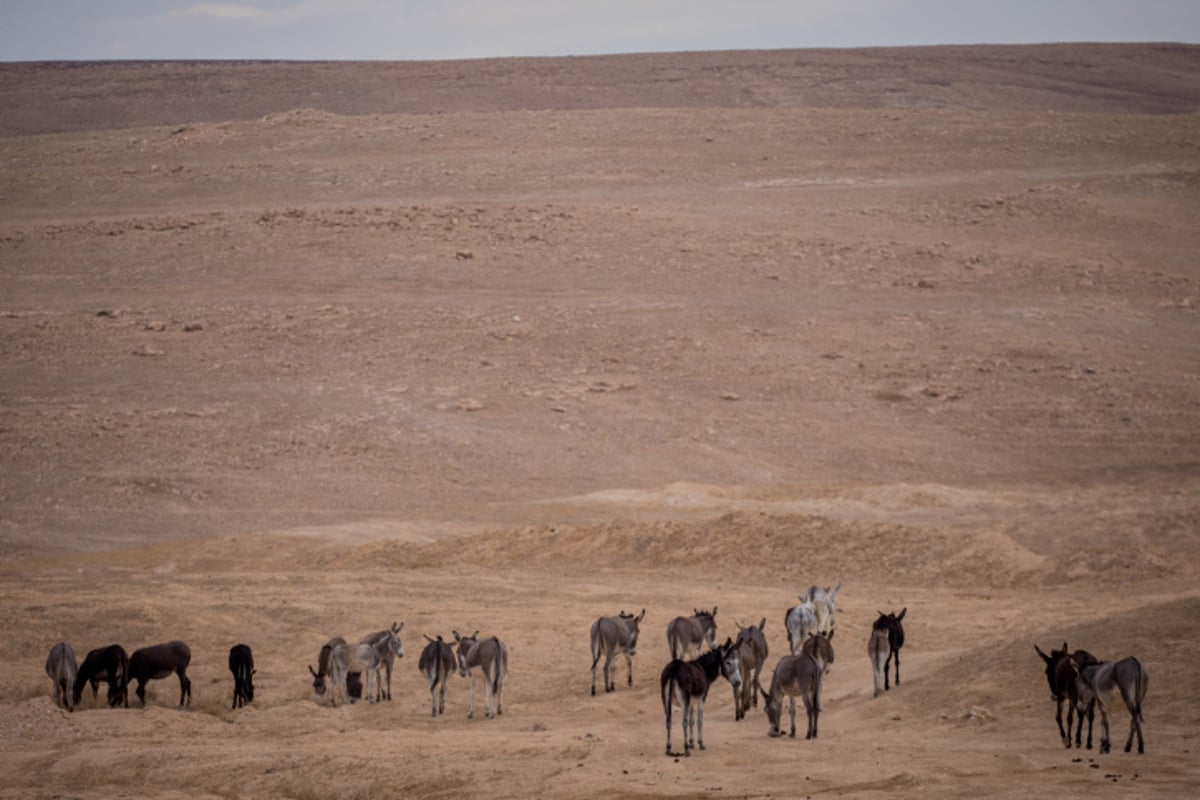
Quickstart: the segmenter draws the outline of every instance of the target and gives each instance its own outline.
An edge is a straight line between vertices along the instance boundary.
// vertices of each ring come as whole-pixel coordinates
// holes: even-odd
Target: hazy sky
[[[1200,0],[230,0],[226,2],[196,2],[192,0],[0,0],[0,60],[89,59],[320,59],[411,60],[692,50],[1083,41],[1167,41],[1200,43]]]

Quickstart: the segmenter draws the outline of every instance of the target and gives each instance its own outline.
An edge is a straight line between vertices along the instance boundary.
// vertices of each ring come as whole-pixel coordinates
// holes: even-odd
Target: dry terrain
[[[691,54],[410,64],[182,63],[0,64],[0,649],[0,798],[650,797],[1195,797],[1200,790],[1200,584],[1200,48],[1175,45],[1062,46]],[[769,739],[761,707],[738,723],[724,682],[708,698],[705,752],[667,758],[658,682],[671,617],[716,604],[720,637],[765,618],[771,666],[787,650],[783,614],[807,585],[843,583],[819,740]],[[1136,653],[1150,671],[1146,755],[1122,753],[1129,714],[1113,710],[1114,753],[1062,748],[1036,645],[1066,642],[1110,659]],[[88,692],[74,714],[54,707],[42,665],[51,644],[144,646],[172,638],[191,644],[194,703],[181,712],[175,678],[151,683],[148,707],[111,710]],[[433,718],[416,662],[425,635],[455,630],[497,635],[509,644],[511,673],[501,718],[467,720],[469,682],[453,678],[444,717]],[[330,635],[356,636],[404,622],[393,701],[332,708],[313,700],[307,668]],[[591,697],[587,629],[598,615],[647,609],[631,687]],[[901,686],[874,700],[865,642],[876,610],[908,609]],[[256,702],[235,712],[225,654],[238,641],[255,649]]]

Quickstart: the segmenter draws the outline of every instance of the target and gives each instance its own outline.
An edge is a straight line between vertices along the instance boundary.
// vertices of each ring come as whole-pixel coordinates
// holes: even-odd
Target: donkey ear
[[[902,609],[902,610],[896,617],[898,621],[903,619],[906,613],[907,609],[906,607]]]
[[[457,642],[461,641],[462,637],[457,630],[452,630],[452,633],[456,641]]]
[[[766,618],[767,617],[763,617],[758,627],[760,632],[765,628]]]
[[[311,665],[308,665],[308,668],[311,674],[314,678],[320,677],[317,672],[316,672],[312,669]]]
[[[646,610],[647,609],[643,608],[640,613],[635,619],[636,622],[640,622],[645,616]]]
[[[718,606],[714,605],[710,616],[715,617],[717,614],[717,607]]]
[[[477,629],[469,638],[477,639],[479,635],[479,630]]]
[[[1052,660],[1050,656],[1046,655],[1043,651],[1041,651],[1039,646],[1036,643],[1034,646],[1035,650],[1040,657],[1047,663],[1048,663]]]

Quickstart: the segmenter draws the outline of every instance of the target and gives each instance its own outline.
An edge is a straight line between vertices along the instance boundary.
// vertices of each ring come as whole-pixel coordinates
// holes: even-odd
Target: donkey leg
[[[473,673],[469,676],[470,682],[470,698],[469,709],[467,717],[469,719],[473,719],[475,711],[475,677]]]
[[[1100,753],[1105,754],[1111,752],[1111,745],[1109,723],[1109,717],[1106,704],[1100,704],[1101,724],[1101,734]]]
[[[632,671],[632,656],[626,651],[625,656],[627,667],[627,685],[631,688],[633,684]]]
[[[700,750],[705,750],[703,735],[704,703],[704,699],[700,699],[697,704],[696,712],[697,716],[698,746]]]
[[[898,687],[900,683],[900,666],[899,649],[897,648],[892,650],[895,660],[895,679],[894,684]]]
[[[606,656],[604,675],[605,679],[605,693],[615,691],[615,652],[609,650]]]
[[[795,696],[789,696],[790,731],[788,736],[791,738],[795,738],[796,734],[796,726],[795,722],[796,710]]]

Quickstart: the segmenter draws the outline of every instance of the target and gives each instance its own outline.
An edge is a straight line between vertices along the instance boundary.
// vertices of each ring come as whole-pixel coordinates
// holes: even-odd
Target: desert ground
[[[755,797],[1196,797],[1200,772],[1200,48],[1175,45],[1063,46],[693,54],[395,64],[205,63],[0,64],[0,576],[0,798]],[[705,751],[667,757],[659,685],[670,618],[716,605],[719,638],[765,618],[770,654],[762,682],[787,648],[783,613],[809,585],[842,585],[818,739],[771,739],[761,705],[736,723],[730,686],[718,681],[705,707]],[[1063,748],[1038,654],[1066,642],[1111,660],[1135,654],[1149,669],[1145,755],[1123,753],[1130,715],[1113,708],[1113,753]],[[147,708],[109,709],[88,690],[74,713],[54,707],[43,664],[51,645],[141,647],[175,638],[191,645],[192,706],[180,711],[175,677],[150,683]],[[511,668],[500,718],[468,720],[469,681],[453,677],[444,716],[434,717],[416,662],[425,638],[459,630],[505,640]],[[313,698],[308,668],[330,636],[358,637],[396,622],[405,646],[389,702],[332,707]],[[616,692],[592,696],[588,626],[599,616],[646,609],[631,688],[619,660]],[[900,684],[876,700],[865,645],[877,611],[908,609]],[[244,641],[256,655],[255,701],[234,712],[227,652]]]

